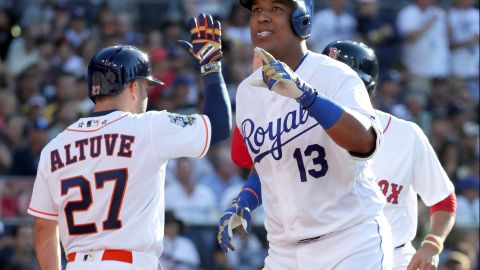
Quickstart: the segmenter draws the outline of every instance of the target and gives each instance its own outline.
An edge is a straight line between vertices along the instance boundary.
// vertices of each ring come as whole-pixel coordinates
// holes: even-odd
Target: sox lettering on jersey
[[[403,187],[402,185],[398,185],[394,183],[390,183],[386,180],[384,179],[380,181],[379,180],[378,184],[386,198],[388,203],[394,204],[398,204],[398,197],[402,191]],[[390,194],[389,191],[389,185],[390,187]],[[386,194],[389,193],[388,195]]]
[[[266,156],[270,154],[276,160],[282,159],[282,147],[294,139],[318,125],[318,123],[314,124],[310,127],[304,129],[299,133],[291,137],[286,141],[282,143],[282,134],[287,134],[297,129],[301,125],[306,123],[309,117],[308,112],[299,105],[298,109],[286,113],[285,117],[280,117],[273,121],[270,121],[266,127],[257,126],[253,120],[248,118],[242,122],[242,131],[245,144],[250,149],[251,153],[255,154],[254,163],[258,163]],[[261,153],[260,148],[266,143],[266,139],[271,141],[271,149]]]
[[[63,148],[65,154],[64,157],[65,162],[63,161],[58,149],[53,150],[50,152],[51,172],[53,172],[64,167],[86,159],[85,150],[88,145],[90,145],[89,150],[89,157],[94,158],[99,157],[102,152],[102,143],[105,147],[105,152],[107,156],[112,156],[117,144],[117,138],[120,137],[118,150],[115,154],[120,157],[126,157],[130,158],[132,155],[132,151],[131,147],[135,140],[134,136],[119,134],[105,134],[102,136],[95,136],[76,141],[74,144],[77,149],[77,154],[71,152],[72,144],[65,144]]]

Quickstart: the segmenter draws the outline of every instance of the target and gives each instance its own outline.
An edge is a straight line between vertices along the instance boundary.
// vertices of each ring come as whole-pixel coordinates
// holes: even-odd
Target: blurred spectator
[[[457,210],[455,226],[462,228],[473,228],[478,230],[480,222],[479,213],[480,206],[479,201],[480,203],[479,194],[480,182],[479,177],[469,176],[464,179],[460,179],[457,183],[457,189],[459,194],[457,196]]]
[[[75,48],[79,48],[83,41],[89,38],[91,31],[87,26],[86,15],[86,10],[83,6],[78,6],[73,9],[71,16],[71,21],[70,26],[65,33],[65,37],[70,44]]]
[[[183,5],[185,9],[187,18],[194,16],[199,16],[197,15],[201,13],[210,14],[217,16],[221,18],[225,18],[229,9],[225,2],[227,1],[217,0],[183,0]]]
[[[165,205],[166,209],[174,210],[177,215],[185,222],[189,224],[208,224],[213,221],[212,210],[215,210],[216,204],[215,195],[211,189],[207,186],[197,183],[198,181],[192,178],[192,161],[188,158],[179,158],[176,165],[175,174],[177,181],[169,184],[165,190]]]
[[[48,135],[47,130],[48,125],[46,121],[40,120],[35,120],[28,123],[25,128],[25,133],[27,137],[26,144],[22,147],[14,152],[12,166],[10,174],[15,175],[35,175],[36,173],[41,151],[43,147],[47,144]]]
[[[400,10],[397,19],[397,26],[400,33],[403,38],[403,61],[407,69],[409,77],[408,81],[409,85],[409,90],[419,92],[422,94],[429,94],[431,87],[430,80],[437,77],[445,77],[449,75],[449,66],[448,62],[449,56],[447,27],[446,14],[442,9],[433,5],[434,0],[415,0],[414,3],[408,5]]]
[[[75,83],[75,87],[74,94],[73,92],[75,102],[71,106],[75,106],[77,113],[81,116],[85,116],[89,114],[94,108],[94,104],[92,100],[88,97],[88,83],[86,77],[78,77]]]
[[[34,253],[33,240],[33,227],[30,225],[20,225],[13,228],[13,245],[11,246],[4,247],[4,249],[0,251],[0,257],[6,258],[5,259],[2,269],[14,270],[35,270],[39,269],[38,263],[36,261]]]
[[[77,108],[75,102],[70,101],[70,102],[61,103],[55,114],[52,122],[48,130],[48,142],[55,138],[58,134],[62,132],[70,125],[76,121],[79,117],[77,112]]]
[[[8,49],[7,58],[7,65],[12,76],[16,76],[23,72],[24,70],[38,62],[39,58],[38,50],[36,46],[36,41],[39,36],[39,29],[37,25],[33,24],[23,29],[24,34],[19,37],[15,38],[11,43]]]
[[[75,50],[69,42],[65,39],[61,39],[56,42],[56,51],[57,53],[53,60],[53,64],[57,71],[58,72],[70,73],[74,74],[79,77],[86,75],[86,66],[81,57],[75,54]]]
[[[235,252],[229,252],[225,254],[228,260],[230,265],[232,265],[234,270],[243,270],[260,269],[267,254],[267,251],[262,244],[259,239],[254,232],[248,234],[242,229],[236,229],[233,235],[232,243],[235,248]]]
[[[173,83],[172,96],[173,94],[174,103],[176,104],[174,112],[181,114],[193,114],[197,112],[195,105],[197,101],[197,97],[198,95],[193,80],[187,76],[179,74],[176,77]]]
[[[458,169],[461,163],[460,143],[457,140],[457,138],[452,138],[454,139],[447,140],[443,142],[438,151],[438,158],[450,179],[455,183],[458,179]]]
[[[40,89],[40,76],[38,66],[34,65],[29,67],[19,74],[19,75],[16,79],[16,84],[17,88],[15,90],[18,101],[20,108],[19,108],[21,113],[27,113],[29,108],[28,105],[28,101],[34,96],[39,95]]]
[[[10,172],[13,158],[11,153],[9,149],[3,140],[0,139],[0,175],[5,175],[9,173]],[[1,210],[0,212],[1,214]]]
[[[38,69],[41,74],[41,81],[40,79],[42,85],[46,85],[51,84],[55,76],[55,71],[52,60],[56,52],[54,43],[48,37],[42,36],[36,40],[36,45],[38,49],[39,57],[37,65]]]
[[[412,92],[407,94],[405,98],[404,103],[400,103],[393,107],[392,112],[394,115],[403,119],[414,122],[419,125],[427,136],[430,136],[431,118],[430,112],[426,110],[426,101],[427,97],[419,93]]]
[[[449,10],[448,17],[450,40],[450,47],[452,50],[452,74],[465,81],[469,87],[471,94],[476,100],[478,103],[479,97],[479,93],[478,89],[479,85],[479,32],[480,34],[479,26],[480,22],[479,17],[479,11],[477,8],[473,7],[474,1],[470,0],[455,0],[455,6]]]
[[[2,62],[6,60],[8,49],[13,39],[12,32],[12,25],[11,16],[9,12],[7,10],[0,8],[0,62]]]
[[[149,93],[149,99],[155,100],[162,92],[167,90],[168,87],[172,87],[176,75],[170,64],[170,61],[168,57],[168,51],[164,48],[154,48],[150,53],[150,60],[152,64],[152,72],[154,76],[166,84],[164,85],[158,85],[152,88]]]
[[[55,83],[54,92],[50,98],[54,98],[50,102],[46,108],[45,113],[45,117],[48,119],[49,123],[52,122],[55,116],[58,112],[62,104],[69,102],[73,100],[76,94],[77,89],[75,83],[76,85],[77,80],[74,74],[66,73],[62,73],[57,75]],[[85,88],[82,90],[86,92]]]
[[[460,252],[454,251],[450,251],[446,257],[444,264],[438,269],[441,270],[471,270],[471,264],[469,260],[468,256]]]
[[[14,115],[17,111],[18,110],[16,97],[11,93],[6,91],[0,91],[0,135],[5,128],[7,124],[8,118]]]
[[[193,242],[188,238],[181,235],[183,231],[184,226],[182,221],[176,218],[174,212],[170,211],[165,211],[165,224],[164,247],[160,260],[165,270],[193,270],[198,269],[200,262],[200,258],[197,250]]]
[[[25,117],[18,115],[14,115],[8,118],[7,124],[3,132],[3,138],[9,148],[11,152],[18,150],[24,142],[24,135]]]
[[[215,195],[217,205],[222,208],[228,204],[221,204],[222,196],[229,187],[234,186],[242,185],[243,181],[240,177],[238,172],[238,168],[232,161],[230,155],[230,149],[226,147],[223,147],[216,152],[216,156],[210,159],[212,162],[215,169],[215,173],[208,175],[202,179],[201,183],[211,188]]]
[[[64,37],[65,32],[69,25],[70,21],[70,17],[71,13],[70,13],[66,2],[62,1],[58,1],[54,6],[53,20],[51,24],[53,29],[51,35],[52,40],[58,40]]]
[[[400,102],[400,98],[403,89],[401,84],[402,80],[400,73],[394,70],[391,70],[384,72],[379,81],[379,85],[377,86],[375,95],[372,102],[376,105],[374,107],[380,110],[388,113],[392,113],[394,106]]]
[[[126,12],[121,12],[115,16],[115,25],[116,33],[120,38],[120,44],[127,44],[137,46],[143,44],[144,40],[144,37],[142,33],[138,32],[133,29],[132,19],[130,13]]]
[[[251,44],[251,40],[249,22],[249,11],[236,2],[231,8],[229,16],[226,24],[222,25],[223,33],[223,38],[226,39],[237,42],[239,42],[244,45]]]
[[[322,52],[325,46],[331,42],[344,39],[354,39],[355,32],[357,23],[355,18],[347,12],[348,5],[350,4],[350,0],[328,0],[330,7],[313,14],[312,31],[310,38],[306,41],[311,45],[312,50],[316,52]]]
[[[357,0],[358,5],[357,24],[357,30],[361,40],[374,49],[379,62],[379,66],[380,70],[388,70],[392,68],[394,64],[398,59],[398,54],[399,50],[397,33],[395,29],[394,16],[386,11],[380,12],[379,7],[379,0]]]

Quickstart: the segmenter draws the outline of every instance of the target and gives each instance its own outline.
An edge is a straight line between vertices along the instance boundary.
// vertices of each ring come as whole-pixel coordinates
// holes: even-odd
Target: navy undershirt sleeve
[[[225,82],[221,73],[219,72],[213,72],[202,76],[205,88],[205,97],[204,110],[203,114],[207,116],[210,120],[212,133],[211,140],[211,145],[215,144],[228,138],[229,137],[232,125],[231,106]]]

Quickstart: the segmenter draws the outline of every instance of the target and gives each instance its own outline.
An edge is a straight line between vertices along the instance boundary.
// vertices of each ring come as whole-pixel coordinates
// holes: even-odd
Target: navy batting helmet
[[[163,82],[153,77],[151,73],[151,64],[147,55],[136,47],[119,45],[104,48],[98,51],[91,59],[88,68],[88,96],[95,102],[95,97],[100,96],[105,96],[116,95],[123,90],[127,83],[136,79],[143,78],[154,84],[163,84]]]
[[[357,73],[364,83],[370,96],[374,95],[375,88],[378,77],[378,73],[379,67],[377,58],[373,50],[363,43],[347,40],[337,41],[328,44],[321,53],[344,63],[351,67]]]
[[[295,8],[292,14],[292,18],[291,22],[294,33],[303,39],[307,39],[311,34],[312,22],[312,18],[314,9],[314,5],[313,0],[288,0],[295,4]],[[239,0],[239,3],[244,7],[251,11],[253,3],[253,0]]]

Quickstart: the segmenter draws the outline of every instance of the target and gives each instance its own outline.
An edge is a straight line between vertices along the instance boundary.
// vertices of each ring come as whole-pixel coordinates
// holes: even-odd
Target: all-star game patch
[[[168,116],[170,120],[171,123],[184,127],[188,125],[192,125],[194,124],[196,120],[194,116],[190,115],[183,115],[172,113],[171,112]]]

